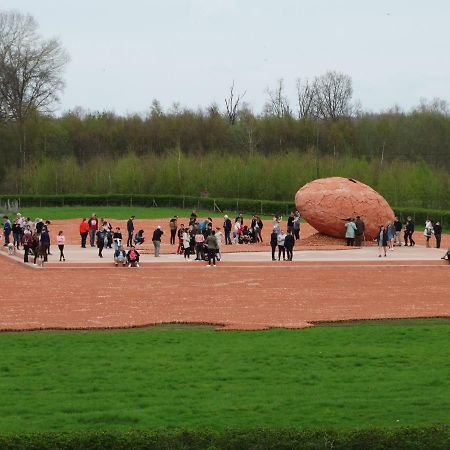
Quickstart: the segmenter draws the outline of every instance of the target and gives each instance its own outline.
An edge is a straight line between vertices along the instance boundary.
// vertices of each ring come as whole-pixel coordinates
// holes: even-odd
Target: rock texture
[[[345,219],[359,215],[365,223],[365,238],[371,240],[376,236],[381,224],[385,225],[394,219],[394,213],[385,199],[370,187],[356,180],[338,177],[331,177],[316,180],[305,185],[296,194],[295,199],[296,207],[307,222],[320,232],[326,235],[341,238],[345,237]]]

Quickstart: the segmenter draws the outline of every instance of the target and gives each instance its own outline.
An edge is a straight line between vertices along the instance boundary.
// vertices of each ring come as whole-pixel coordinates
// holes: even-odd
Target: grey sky
[[[237,91],[247,91],[245,98],[257,113],[266,99],[265,89],[276,85],[278,78],[284,78],[291,104],[295,104],[295,80],[299,77],[313,77],[330,69],[345,72],[353,78],[354,98],[361,101],[363,108],[378,111],[396,103],[406,110],[417,104],[421,98],[440,97],[450,101],[450,40],[449,35],[450,1],[380,0],[370,2],[362,0],[239,0],[131,0],[125,1],[103,0],[1,0],[0,9],[14,9],[31,14],[37,19],[44,37],[59,36],[71,57],[65,76],[67,86],[62,97],[61,110],[71,109],[77,106],[92,110],[112,110],[118,113],[146,112],[153,98],[159,99],[165,108],[176,102],[192,108],[204,107],[215,101],[222,107],[231,82],[235,80]]]

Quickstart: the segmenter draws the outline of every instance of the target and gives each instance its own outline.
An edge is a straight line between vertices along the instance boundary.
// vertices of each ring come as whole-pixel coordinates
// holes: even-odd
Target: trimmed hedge
[[[77,206],[131,206],[154,207],[169,207],[195,209],[213,210],[218,207],[221,211],[238,211],[246,213],[274,214],[276,213],[286,215],[295,208],[294,202],[288,202],[242,199],[230,199],[202,197],[167,195],[136,195],[112,194],[110,195],[63,195],[59,196],[53,195],[42,196],[26,195],[4,195],[0,196],[0,202],[4,203],[8,200],[18,200],[21,207]]]
[[[442,450],[450,448],[450,434],[447,425],[423,428],[367,429],[350,431],[313,431],[289,429],[241,429],[185,431],[84,431],[57,433],[45,433],[10,435],[0,435],[0,448],[4,450],[32,449],[39,450],[55,449],[74,450],[107,450],[132,449],[177,450],[224,449],[228,450],[257,449],[274,449],[281,450],[296,449],[389,450],[417,450],[427,449]]]
[[[4,195],[0,196],[0,204],[10,200],[18,200],[21,207],[77,206],[130,206],[179,208],[213,210],[218,208],[222,211],[239,211],[245,213],[251,213],[271,215],[278,214],[286,215],[295,208],[294,202],[242,199],[232,199],[201,197],[168,195],[136,195],[113,194],[109,195],[60,195],[36,196],[32,195],[10,196]],[[404,223],[409,215],[413,217],[417,225],[425,224],[426,219],[431,218],[441,221],[442,227],[450,228],[450,211],[407,207],[392,208]]]
[[[426,219],[433,219],[436,221],[440,221],[441,225],[446,228],[450,228],[450,211],[419,208],[403,207],[398,208],[393,208],[395,212],[404,223],[409,215],[413,218],[415,223],[420,231],[420,225],[425,226]]]

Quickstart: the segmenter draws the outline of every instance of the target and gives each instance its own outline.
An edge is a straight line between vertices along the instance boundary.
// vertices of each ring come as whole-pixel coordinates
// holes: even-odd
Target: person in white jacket
[[[426,247],[428,248],[430,247],[430,243],[429,242],[434,232],[433,227],[432,221],[428,219],[426,222],[424,231],[424,235],[426,239]]]
[[[182,235],[182,238],[184,250],[184,258],[190,261],[190,236],[187,228],[185,228]]]

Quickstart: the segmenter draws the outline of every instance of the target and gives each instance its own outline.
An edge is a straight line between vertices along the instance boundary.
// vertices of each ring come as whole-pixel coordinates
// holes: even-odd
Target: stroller
[[[119,247],[115,250],[114,255],[114,263],[116,267],[120,264],[123,266],[126,266],[127,264],[127,255],[125,250],[119,245]]]

